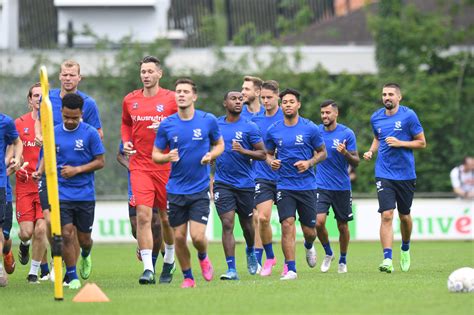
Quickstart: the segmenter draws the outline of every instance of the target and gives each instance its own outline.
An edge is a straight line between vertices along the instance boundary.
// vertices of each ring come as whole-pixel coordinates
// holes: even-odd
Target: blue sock
[[[341,252],[340,255],[339,264],[347,264],[346,259],[346,257],[347,253],[345,253]]]
[[[288,271],[292,271],[296,273],[296,262],[294,261],[286,261],[286,263],[288,267]]]
[[[262,265],[263,248],[255,248],[255,252],[257,260],[260,265]]]
[[[152,261],[153,267],[155,270],[155,266],[158,258],[158,255],[152,254]]]
[[[236,270],[235,257],[236,256],[227,256],[226,259],[227,265],[229,270]]]
[[[332,250],[329,242],[325,244],[322,244],[323,247],[325,251],[326,255],[331,256],[333,255],[333,251]]]
[[[274,259],[275,256],[274,255],[272,244],[273,243],[269,243],[267,244],[263,244],[266,255],[266,258],[269,259]]]
[[[390,248],[384,248],[383,251],[384,255],[384,259],[392,259],[392,249]]]
[[[183,270],[183,272],[182,270],[184,278],[186,279],[186,278],[194,280],[192,272],[192,269],[191,268],[187,270]]]
[[[88,257],[91,251],[91,249],[81,249],[81,255],[84,259],[85,257],[86,259],[87,255]]]
[[[207,253],[205,252],[203,253],[198,253],[198,257],[200,261],[201,259],[201,261],[205,259],[207,257]]]
[[[76,265],[70,267],[66,267],[66,274],[69,279],[69,281],[76,279],[78,279],[78,278],[76,270]]]
[[[252,245],[252,247],[246,247],[246,253],[249,254],[255,251],[255,249]]]
[[[307,243],[305,240],[304,242],[304,247],[307,249],[311,249],[313,247],[313,243]]]
[[[41,273],[43,275],[45,275],[49,273],[50,272],[49,269],[48,263],[45,263],[40,265]]]
[[[402,240],[402,244],[401,249],[403,251],[408,251],[410,247],[410,241],[405,242],[405,241]]]

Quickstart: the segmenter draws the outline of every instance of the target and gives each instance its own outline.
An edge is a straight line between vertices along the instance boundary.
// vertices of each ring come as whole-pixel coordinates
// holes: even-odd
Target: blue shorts
[[[91,233],[94,221],[95,201],[60,201],[60,208],[61,226],[68,224],[72,224],[76,226],[77,230],[83,233]]]
[[[416,185],[416,180],[392,180],[380,178],[376,178],[377,196],[378,196],[379,208],[378,212],[382,213],[382,212],[393,209],[397,208],[399,213],[407,215],[410,214],[412,204]]]
[[[286,219],[292,217],[296,218],[296,211],[298,214],[299,220],[303,226],[314,227],[316,224],[316,190],[304,190],[300,191],[288,190],[278,190],[277,195],[277,206],[280,223]]]
[[[12,227],[13,215],[13,209],[12,202],[6,202],[6,206],[5,210],[3,226],[3,233],[5,240],[8,240],[10,237],[10,232]]]
[[[276,203],[276,198],[277,192],[276,183],[272,181],[262,179],[258,179],[256,180],[255,189],[254,204],[255,206],[261,203],[271,200],[275,203]]]
[[[176,227],[186,223],[191,220],[197,222],[207,225],[209,219],[210,207],[210,198],[208,188],[202,191],[194,194],[173,194],[169,193],[167,194],[168,206],[168,210],[167,210],[170,226]]]
[[[317,214],[325,213],[329,215],[329,208],[332,207],[336,220],[339,221],[345,222],[353,220],[352,205],[352,192],[349,190],[338,191],[334,190],[317,189],[317,195],[316,210]]]
[[[253,188],[249,189],[239,189],[229,185],[222,183],[218,182],[214,184],[214,200],[217,211],[219,215],[235,210],[239,217],[245,218],[252,217],[253,214],[254,190]]]

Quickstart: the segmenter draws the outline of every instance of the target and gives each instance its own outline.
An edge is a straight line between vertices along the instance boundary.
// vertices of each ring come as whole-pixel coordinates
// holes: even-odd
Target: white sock
[[[32,259],[29,273],[31,275],[37,275],[38,273],[38,271],[40,267],[41,261],[37,261],[33,260]]]
[[[169,245],[165,243],[165,250],[164,261],[165,263],[172,264],[174,261],[174,255],[175,249],[174,244]]]
[[[149,270],[153,272],[154,272],[154,270],[152,260],[152,250],[150,249],[143,249],[145,250],[140,250],[140,252],[143,264],[144,264],[144,270]]]

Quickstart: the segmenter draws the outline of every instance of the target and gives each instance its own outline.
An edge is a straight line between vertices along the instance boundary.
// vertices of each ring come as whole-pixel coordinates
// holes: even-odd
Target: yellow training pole
[[[51,247],[53,257],[55,278],[54,285],[54,294],[55,300],[63,300],[63,286],[62,282],[63,278],[62,271],[62,243],[59,205],[56,154],[56,149],[54,134],[54,126],[51,102],[49,98],[49,85],[47,71],[45,66],[41,66],[40,71],[40,80],[42,91],[42,99],[40,107],[41,115],[41,125],[43,140],[43,148],[45,167],[45,172],[49,203],[51,208],[50,211],[51,231],[53,240]]]

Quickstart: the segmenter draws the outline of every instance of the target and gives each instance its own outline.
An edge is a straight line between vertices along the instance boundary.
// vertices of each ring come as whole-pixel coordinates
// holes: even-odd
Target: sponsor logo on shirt
[[[24,129],[24,134],[29,134],[29,129],[30,128],[26,127]]]
[[[133,122],[152,121],[159,121],[159,122],[163,121],[166,117],[164,115],[146,116],[132,115],[130,116]]]
[[[172,138],[174,143],[177,143],[178,141],[178,136],[173,136],[173,138]]]
[[[296,135],[296,139],[295,143],[296,145],[300,145],[304,144],[303,139],[303,135]]]
[[[77,151],[83,151],[84,149],[83,139],[76,139],[75,142],[75,146],[74,150]]]
[[[202,136],[202,132],[201,129],[197,128],[198,129],[193,129],[193,135],[192,140],[203,140]]]
[[[163,112],[164,110],[164,106],[163,104],[160,104],[156,105],[156,110],[159,112]]]
[[[37,146],[35,142],[33,141],[29,141],[23,140],[22,142],[24,147],[35,147]]]
[[[138,109],[138,103],[135,102],[134,104],[133,102],[132,109]]]
[[[399,131],[403,130],[402,129],[402,127],[401,129],[402,125],[401,121],[396,121],[395,124],[394,130]]]
[[[381,132],[381,128],[378,128],[377,131],[378,134],[382,133]]]

